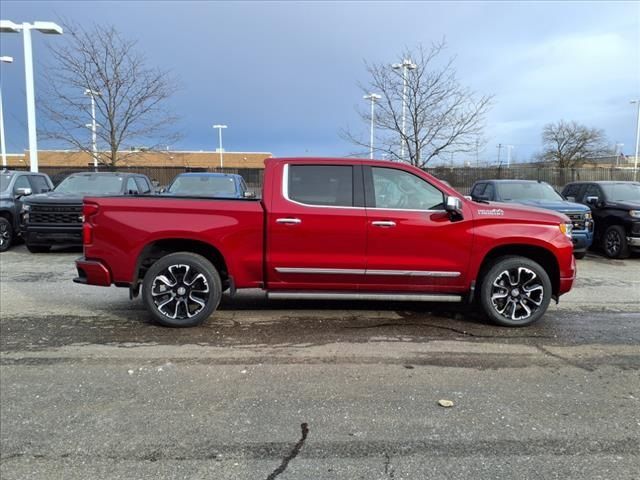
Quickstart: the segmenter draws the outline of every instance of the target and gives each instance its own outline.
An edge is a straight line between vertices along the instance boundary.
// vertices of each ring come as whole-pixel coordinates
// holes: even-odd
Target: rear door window
[[[288,182],[288,199],[307,205],[335,207],[334,206],[350,207],[354,205],[353,198],[353,167],[338,165],[289,165]]]

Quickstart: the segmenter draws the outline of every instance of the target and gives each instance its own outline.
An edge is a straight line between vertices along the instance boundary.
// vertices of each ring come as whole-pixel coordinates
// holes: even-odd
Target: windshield
[[[498,184],[498,190],[500,194],[500,198],[504,201],[517,200],[543,200],[562,201],[563,199],[549,184],[533,182],[513,183],[502,183]]]
[[[225,177],[205,175],[202,176],[186,175],[177,177],[168,189],[169,193],[193,196],[212,196],[221,195],[228,196],[236,194],[236,187],[233,177]]]
[[[55,188],[55,192],[62,193],[102,195],[114,194],[118,194],[122,192],[122,185],[124,180],[121,176],[107,175],[71,175],[65,179]]]
[[[8,189],[11,179],[12,176],[9,174],[0,174],[0,191],[4,191]]]
[[[616,184],[603,184],[601,185],[608,200],[613,201],[640,201],[640,184],[632,183],[620,183]]]

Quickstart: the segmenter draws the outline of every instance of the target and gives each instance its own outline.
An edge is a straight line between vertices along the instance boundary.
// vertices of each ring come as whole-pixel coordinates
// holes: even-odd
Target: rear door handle
[[[373,226],[384,227],[395,227],[396,225],[397,224],[393,221],[373,221],[372,224]]]
[[[276,218],[276,223],[281,224],[285,224],[294,225],[302,223],[302,221],[298,218],[278,218],[277,220]]]

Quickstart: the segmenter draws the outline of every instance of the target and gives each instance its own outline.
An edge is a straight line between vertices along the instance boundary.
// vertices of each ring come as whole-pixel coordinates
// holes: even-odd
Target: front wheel
[[[155,262],[145,274],[142,287],[143,300],[147,309],[158,323],[171,327],[189,327],[201,324],[213,313],[220,303],[222,293],[220,277],[216,269],[207,259],[200,255],[187,252],[179,252],[164,256]]]
[[[607,257],[612,258],[627,258],[629,255],[629,250],[624,229],[622,226],[615,225],[607,228],[604,235],[603,242],[603,248]]]
[[[9,249],[12,243],[13,237],[13,229],[11,224],[9,220],[3,217],[0,217],[0,252],[3,252]]]
[[[543,316],[549,306],[552,291],[550,279],[546,271],[537,263],[525,257],[509,256],[497,260],[482,279],[480,291],[480,303],[485,313],[493,322],[503,326],[520,327],[532,324]]]

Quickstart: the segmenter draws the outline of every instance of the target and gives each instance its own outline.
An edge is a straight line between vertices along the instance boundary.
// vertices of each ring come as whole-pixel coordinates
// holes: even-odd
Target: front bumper
[[[33,245],[49,245],[58,244],[75,245],[82,246],[82,224],[70,226],[43,226],[28,224],[22,230],[22,235],[26,243]]]
[[[575,253],[576,252],[586,251],[590,247],[593,242],[593,232],[585,231],[574,231],[572,234],[572,240]]]
[[[112,282],[111,273],[107,267],[101,262],[97,260],[89,260],[84,257],[80,257],[75,261],[78,274],[78,276],[72,280],[76,283],[103,286],[110,286]]]
[[[640,248],[640,237],[628,237],[626,238],[628,246],[634,249]]]

